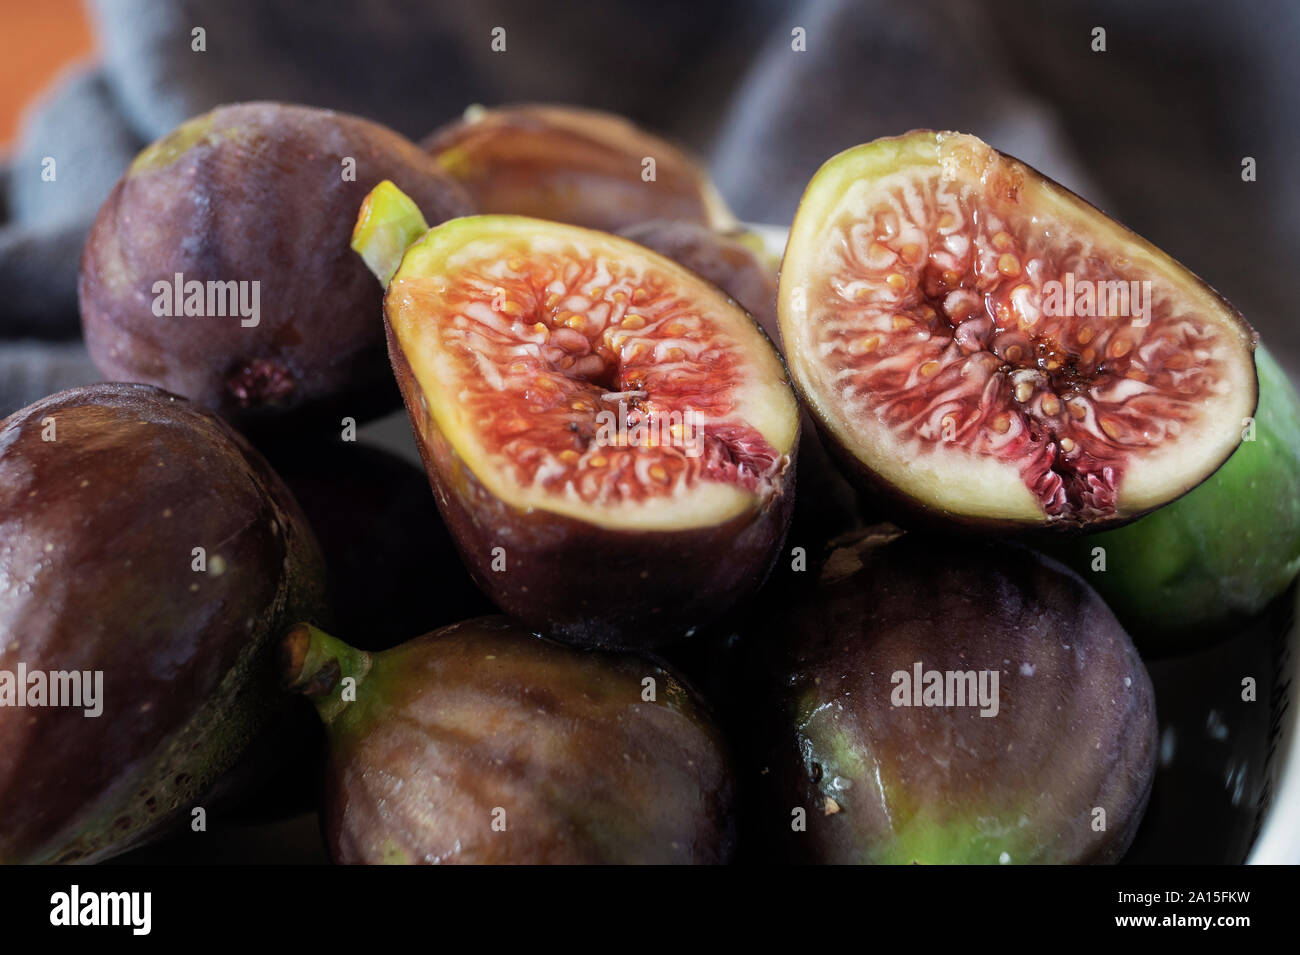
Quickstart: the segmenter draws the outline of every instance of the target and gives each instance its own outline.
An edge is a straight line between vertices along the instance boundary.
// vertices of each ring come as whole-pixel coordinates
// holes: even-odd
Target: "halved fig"
[[[476,105],[466,109],[464,117],[437,130],[421,143],[446,173],[466,187],[479,212],[525,215],[610,231],[649,219],[677,219],[722,228],[734,227],[734,218],[698,162],[677,146],[643,130],[619,115],[587,109],[554,105],[514,105],[489,109]]]
[[[1012,527],[1094,528],[1125,523],[1184,494],[1214,472],[1240,442],[1243,422],[1256,409],[1255,333],[1222,297],[1163,252],[1033,169],[966,134],[918,131],[851,149],[829,160],[812,179],[795,218],[782,267],[779,295],[780,326],[793,379],[812,413],[863,483],[930,517],[964,524]]]
[[[665,257],[615,235],[518,216],[475,216],[452,220],[426,233],[393,265],[394,236],[418,237],[424,228],[414,204],[390,184],[380,184],[361,211],[353,244],[382,279],[392,275],[384,301],[390,356],[443,517],[476,581],[498,605],[543,633],[578,643],[623,647],[655,645],[688,635],[761,585],[784,538],[792,505],[799,411],[780,359],[751,318],[716,288]]]

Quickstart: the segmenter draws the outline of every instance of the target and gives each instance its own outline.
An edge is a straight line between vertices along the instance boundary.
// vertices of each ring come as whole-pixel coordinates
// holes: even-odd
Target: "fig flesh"
[[[779,833],[795,859],[822,863],[1067,863],[1116,861],[1130,844],[1148,800],[1155,767],[1156,725],[1152,684],[1129,638],[1098,596],[1065,567],[1015,545],[992,546],[907,534],[878,525],[831,554],[807,596],[774,621],[772,640],[759,652],[773,721],[767,767],[775,797],[765,815],[765,831]]]
[[[0,820],[0,862],[95,862],[159,833],[208,797],[214,785],[281,716],[272,663],[277,640],[296,619],[324,620],[324,569],[315,543],[291,495],[262,458],[221,420],[186,401],[146,385],[104,384],[61,392],[17,412],[0,423],[0,700]],[[33,674],[57,674],[82,677],[83,701],[92,680],[101,684],[96,717],[75,706],[38,705],[31,694]],[[23,669],[29,676],[27,707],[18,702],[12,678]]]
[[[1253,332],[1227,302],[1170,257],[1031,168],[966,135],[919,131],[847,150],[827,162],[812,179],[795,218],[782,267],[778,305],[787,361],[805,403],[860,482],[914,514],[937,522],[1017,528],[1095,529],[1122,524],[1173,500],[1203,481],[1231,454],[1256,403]]]
[[[742,230],[722,232],[697,223],[665,220],[650,220],[621,230],[620,234],[670,258],[716,285],[729,295],[755,319],[773,343],[779,346],[779,330],[776,309],[777,287],[777,263],[768,255],[760,237]]]
[[[1172,652],[1228,636],[1262,612],[1300,573],[1300,396],[1270,353],[1261,345],[1255,352],[1260,388],[1259,406],[1252,420],[1243,428],[1243,443],[1216,473],[1184,497],[1128,526],[1071,540],[1061,545],[1061,555],[1098,590],[1145,652]]]
[[[480,213],[524,215],[613,232],[638,222],[653,219],[680,220],[729,229],[735,220],[695,159],[677,147],[614,114],[566,106],[520,105],[488,109],[472,105],[461,119],[434,132],[422,143],[442,169],[466,188]]]
[[[401,183],[437,221],[471,211],[468,197],[417,146],[383,126],[342,113],[273,103],[248,103],[222,107],[189,121],[139,155],[100,209],[84,251],[79,288],[84,329],[91,356],[107,379],[148,382],[195,400],[246,430],[336,426],[341,415],[361,419],[396,407],[373,282],[347,246],[357,207],[374,184],[387,178]]]
[[[761,586],[781,545],[791,514],[799,412],[779,358],[752,320],[721,292],[674,262],[630,241],[595,231],[518,216],[476,216],[452,220],[411,244],[389,284],[384,305],[392,362],[441,512],[474,578],[497,605],[539,631],[566,641],[613,647],[646,647],[686,636]],[[379,276],[390,273],[383,222],[410,227],[409,200],[382,184],[361,210],[356,242]]]
[[[501,617],[488,617],[453,625],[380,653],[366,655],[309,626],[295,627],[283,641],[283,671],[286,686],[313,697],[326,724],[330,747],[322,822],[333,860],[339,863],[578,864],[725,863],[732,849],[732,783],[726,750],[698,698],[670,672],[647,660],[580,650],[545,641]],[[350,700],[343,695],[347,679],[354,681]]]

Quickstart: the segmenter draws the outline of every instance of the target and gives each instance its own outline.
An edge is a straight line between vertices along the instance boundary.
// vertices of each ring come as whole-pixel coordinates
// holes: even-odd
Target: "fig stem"
[[[414,201],[389,180],[384,180],[374,187],[364,200],[357,217],[350,244],[386,288],[396,272],[407,249],[429,230],[429,226]]]
[[[371,654],[352,647],[309,623],[298,623],[290,629],[281,642],[280,677],[286,689],[311,698],[327,724],[351,702],[342,693],[344,679],[351,678],[354,682],[354,689],[359,686],[373,664]]]

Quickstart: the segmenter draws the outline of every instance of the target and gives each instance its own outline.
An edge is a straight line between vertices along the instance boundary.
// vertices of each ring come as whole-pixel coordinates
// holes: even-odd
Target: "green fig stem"
[[[281,642],[280,668],[281,680],[286,689],[311,698],[324,721],[329,724],[348,704],[341,692],[343,680],[351,677],[358,688],[372,665],[372,655],[354,648],[308,623],[298,623],[290,629]]]
[[[351,238],[351,248],[358,253],[383,285],[387,286],[396,272],[407,249],[429,230],[429,226],[414,201],[389,180],[384,180],[374,187],[364,200],[358,215]]]

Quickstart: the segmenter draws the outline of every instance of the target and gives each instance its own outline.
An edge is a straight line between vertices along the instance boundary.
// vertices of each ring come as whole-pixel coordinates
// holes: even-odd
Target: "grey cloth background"
[[[1300,370],[1300,328],[1293,316],[1294,261],[1300,252],[1300,182],[1295,177],[1300,95],[1300,4],[1279,0],[1235,4],[1181,0],[799,0],[683,0],[576,2],[364,0],[90,0],[102,56],[64,75],[30,113],[0,181],[0,416],[62,387],[99,379],[80,345],[75,286],[81,244],[95,211],[136,151],[188,117],[226,101],[275,99],[360,112],[417,139],[470,104],[552,100],[616,110],[706,156],[722,193],[742,219],[787,224],[806,183],[823,159],[856,143],[922,126],[972,131],[1056,178],[1169,251],[1225,294],[1258,329],[1293,376]],[[1241,160],[1249,155],[1258,161],[1258,181],[1242,182]],[[40,163],[47,155],[57,161],[57,181],[43,182]],[[206,52],[190,50],[194,27],[206,30]],[[1106,52],[1091,50],[1093,28],[1106,29]],[[492,30],[506,29],[506,52],[491,50]],[[791,48],[794,29],[804,30],[806,51]]]

